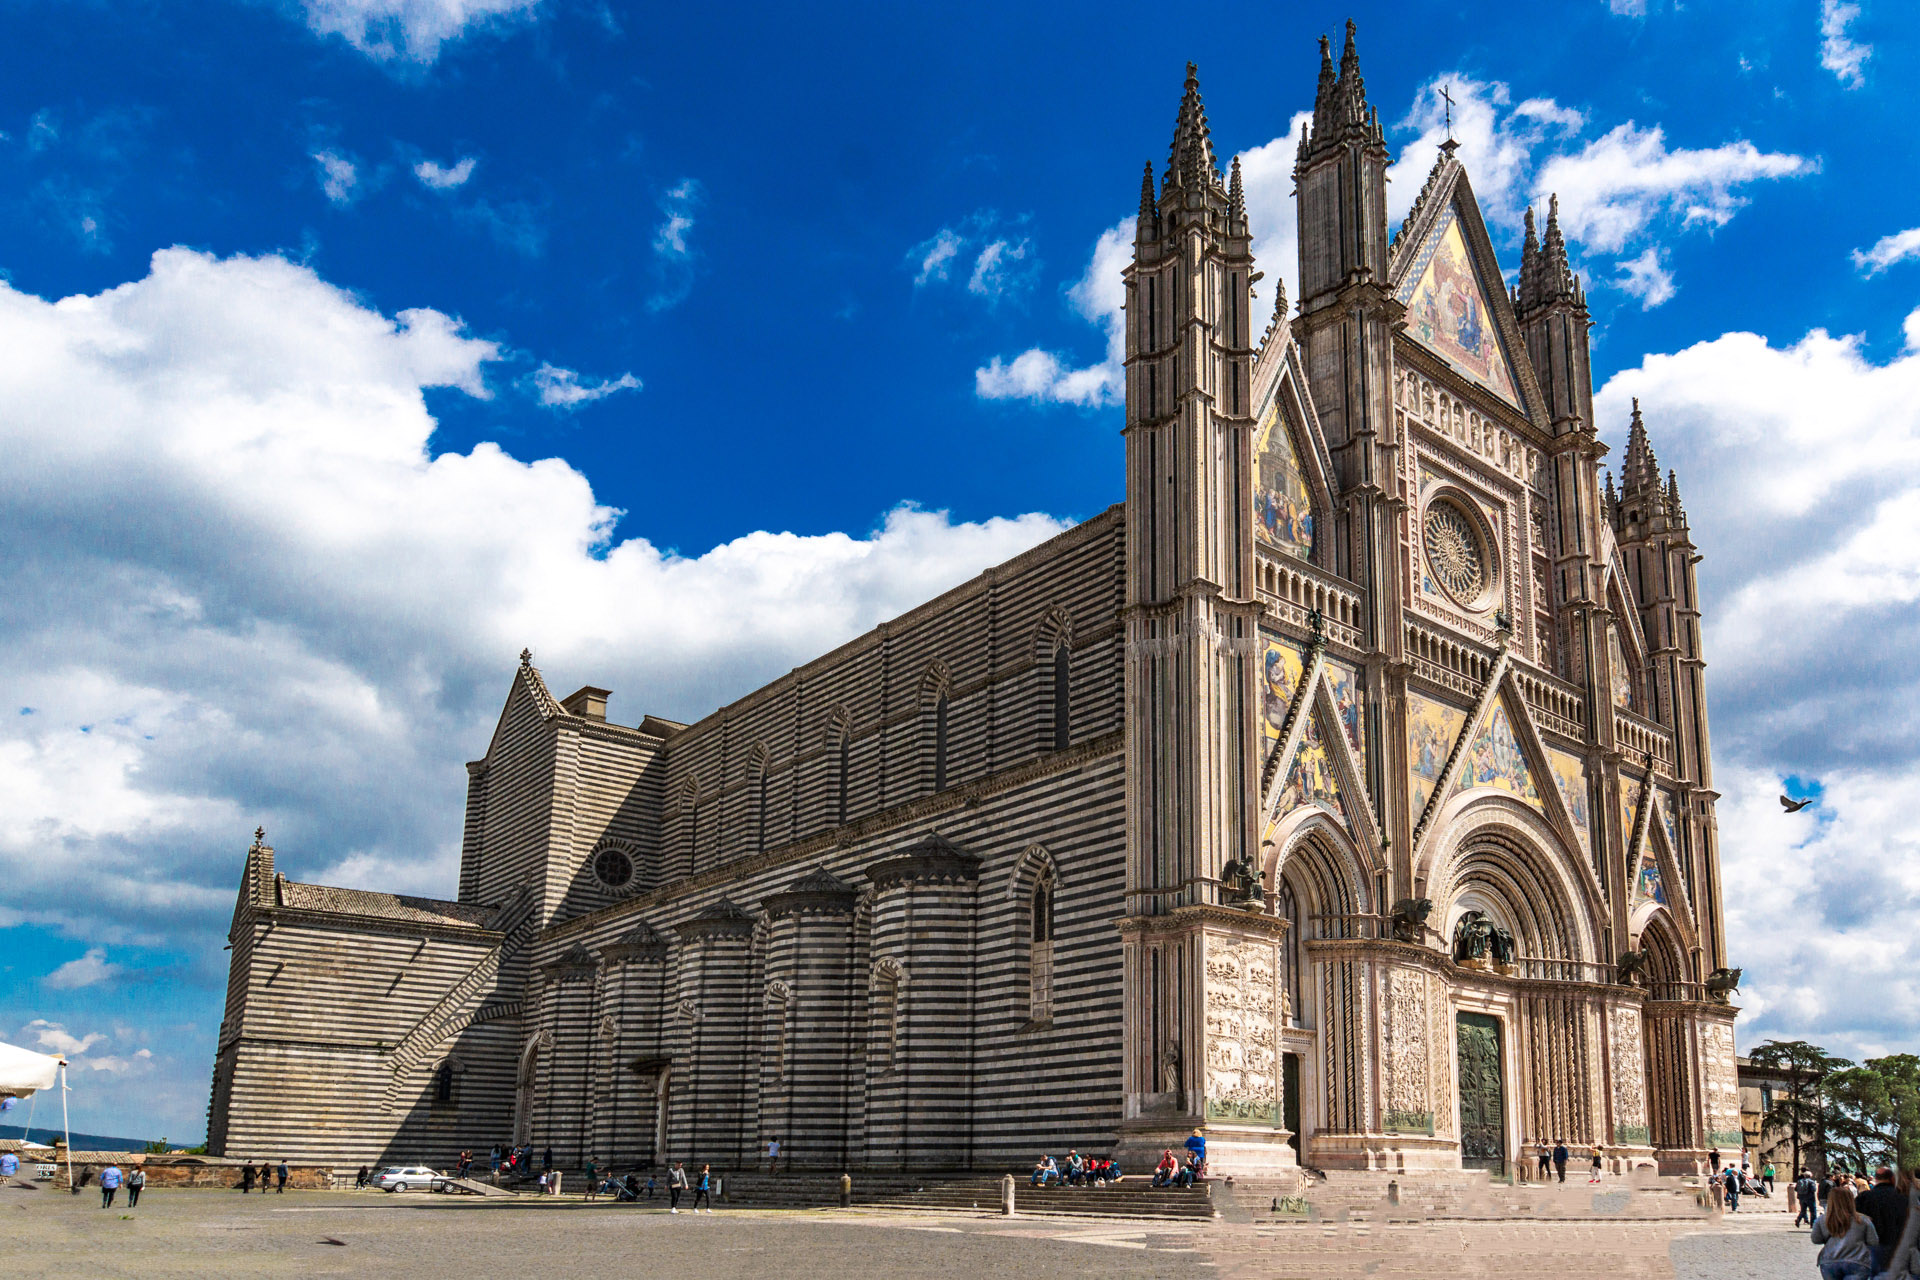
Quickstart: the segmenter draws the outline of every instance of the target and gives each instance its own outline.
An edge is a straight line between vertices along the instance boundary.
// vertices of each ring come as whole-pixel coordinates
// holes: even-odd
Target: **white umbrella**
[[[44,1054],[0,1042],[0,1096],[30,1096],[38,1090],[52,1088],[57,1083],[59,1068],[65,1065],[65,1059],[57,1055]]]
[[[63,1131],[67,1136],[69,1182],[72,1187],[70,1127],[67,1122],[66,1087],[64,1074],[67,1064],[62,1056],[45,1054],[0,1042],[0,1096],[32,1096],[40,1090],[60,1085],[62,1095]]]

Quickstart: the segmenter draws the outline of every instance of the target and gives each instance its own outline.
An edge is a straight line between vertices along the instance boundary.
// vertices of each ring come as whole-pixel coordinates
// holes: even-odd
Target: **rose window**
[[[1476,604],[1488,585],[1487,557],[1479,530],[1470,516],[1454,503],[1442,500],[1431,503],[1426,514],[1423,540],[1428,563],[1435,578],[1449,594],[1462,604]]]
[[[620,888],[627,884],[633,874],[633,863],[626,853],[616,848],[608,848],[601,851],[594,860],[593,869],[596,878],[609,888]]]

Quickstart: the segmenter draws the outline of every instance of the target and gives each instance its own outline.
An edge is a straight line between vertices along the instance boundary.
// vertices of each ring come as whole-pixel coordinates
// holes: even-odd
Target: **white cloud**
[[[1458,71],[1434,77],[1421,87],[1400,129],[1419,129],[1418,137],[1401,147],[1398,160],[1390,167],[1388,194],[1390,224],[1396,227],[1420,193],[1447,137],[1447,106],[1442,92],[1452,95],[1452,134],[1485,218],[1498,226],[1518,223],[1527,190],[1526,181],[1541,150],[1575,137],[1586,123],[1583,114],[1547,98],[1530,98],[1514,104],[1509,86],[1499,81],[1482,81]]]
[[[1663,216],[1678,216],[1684,225],[1722,226],[1745,203],[1736,190],[1753,182],[1812,173],[1815,163],[1796,154],[1764,152],[1746,139],[1706,149],[1668,149],[1661,126],[1642,129],[1629,120],[1574,153],[1554,156],[1542,166],[1531,187],[1539,200],[1551,192],[1559,194],[1562,230],[1592,250],[1617,253]]]
[[[322,189],[328,200],[336,205],[345,206],[354,201],[359,180],[358,167],[351,158],[329,148],[313,153]]]
[[[47,987],[58,990],[79,989],[109,981],[122,971],[122,967],[107,961],[104,948],[89,948],[82,956],[58,966],[43,981]]]
[[[696,214],[704,199],[704,189],[697,180],[686,177],[667,190],[658,201],[663,220],[658,224],[652,244],[658,286],[648,300],[649,309],[657,312],[675,306],[689,295],[693,284],[696,254],[687,239],[696,224]]]
[[[422,159],[414,165],[414,172],[418,180],[427,187],[434,190],[447,190],[460,187],[470,179],[477,162],[473,156],[462,158],[451,167],[444,167],[431,159]]]
[[[429,64],[437,58],[444,44],[477,30],[496,29],[533,17],[542,0],[300,0],[308,26],[319,35],[338,35],[355,48],[378,61]]]
[[[1834,74],[1840,83],[1850,88],[1860,88],[1864,83],[1864,66],[1873,51],[1873,46],[1852,40],[1848,28],[1861,14],[1860,4],[1838,0],[1821,0],[1821,66]]]
[[[953,229],[943,227],[938,233],[913,248],[908,258],[919,263],[913,282],[917,289],[933,281],[944,281],[948,279],[954,262],[965,244],[963,237]]]
[[[1676,288],[1672,274],[1666,267],[1663,252],[1657,247],[1650,247],[1636,258],[1620,262],[1621,274],[1614,282],[1623,292],[1640,300],[1643,310],[1650,310],[1663,304],[1674,296]]]
[[[300,266],[276,257],[223,259],[176,248],[155,255],[149,275],[95,295],[47,301],[0,282],[0,448],[14,468],[0,504],[12,551],[0,560],[0,645],[14,701],[0,719],[0,868],[7,923],[35,922],[109,944],[201,947],[224,929],[249,832],[263,822],[287,875],[451,895],[465,777],[459,763],[481,751],[521,647],[530,644],[556,686],[593,682],[617,689],[616,716],[693,718],[1056,532],[1061,524],[1040,514],[970,523],[902,506],[864,534],[751,532],[694,556],[614,533],[619,516],[564,459],[518,460],[493,443],[435,454],[424,390],[443,386],[482,396],[500,349],[427,308],[382,315]]]
[[[1016,399],[1090,407],[1119,403],[1124,393],[1124,270],[1131,260],[1135,221],[1131,217],[1104,232],[1097,240],[1085,272],[1067,291],[1068,302],[1082,319],[1104,328],[1107,345],[1103,360],[1077,369],[1050,351],[1034,347],[1009,360],[996,356],[975,372],[975,394],[984,399]]]
[[[32,1039],[37,1047],[46,1051],[71,1057],[83,1054],[97,1044],[106,1042],[108,1038],[104,1033],[90,1033],[81,1037],[77,1037],[68,1032],[64,1025],[43,1019],[34,1019],[23,1026],[23,1032]]]
[[[544,362],[531,376],[542,406],[569,410],[625,390],[639,390],[643,384],[629,371],[616,379],[584,383],[577,372]]]
[[[914,271],[913,285],[916,290],[951,280],[955,269],[972,260],[966,279],[966,291],[992,305],[1023,294],[1032,286],[1040,264],[1031,241],[1026,235],[1008,233],[998,212],[989,209],[976,211],[954,225],[942,226],[934,235],[912,247],[906,256],[907,265]],[[1024,218],[1015,220],[1015,228],[1025,222]]]
[[[1920,852],[1908,813],[1920,779],[1920,682],[1910,656],[1920,645],[1920,349],[1920,311],[1907,319],[1907,349],[1882,363],[1869,358],[1864,339],[1816,330],[1785,346],[1751,333],[1730,333],[1672,354],[1654,355],[1611,379],[1596,397],[1596,415],[1618,448],[1632,396],[1639,397],[1660,460],[1678,472],[1701,564],[1706,649],[1732,964],[1744,966],[1742,1045],[1770,1036],[1803,1036],[1850,1054],[1914,1049],[1920,1007],[1920,947],[1907,924],[1920,909]],[[1800,816],[1782,815],[1776,799],[1791,775],[1821,789],[1820,803]]]
[[[142,1048],[129,1055],[99,1055],[83,1058],[76,1065],[95,1071],[119,1075],[139,1073],[151,1066],[154,1055],[149,1049]]]
[[[1301,111],[1291,118],[1289,131],[1241,154],[1242,176],[1257,269],[1267,277],[1257,288],[1266,305],[1256,307],[1255,315],[1262,320],[1271,314],[1273,292],[1282,278],[1288,283],[1290,297],[1297,302],[1298,254],[1295,204],[1293,197],[1293,173],[1299,128],[1311,120],[1311,111]],[[1131,225],[1126,228],[1130,242]]]
[[[1851,255],[1856,268],[1870,277],[1901,261],[1920,257],[1920,226],[1883,237],[1867,250],[1854,250]]]
[[[995,239],[984,246],[977,256],[967,287],[970,293],[994,301],[1020,288],[1029,276],[1024,269],[1031,247],[1029,240],[1023,240]]]
[[[1647,14],[1647,0],[1607,0],[1609,11],[1618,16],[1643,17]]]

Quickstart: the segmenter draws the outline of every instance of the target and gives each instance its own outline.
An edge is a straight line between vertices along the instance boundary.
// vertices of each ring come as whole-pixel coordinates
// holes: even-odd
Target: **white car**
[[[390,1193],[405,1192],[412,1188],[424,1190],[430,1189],[435,1180],[441,1177],[435,1170],[422,1166],[392,1166],[384,1169],[373,1178],[372,1186]]]

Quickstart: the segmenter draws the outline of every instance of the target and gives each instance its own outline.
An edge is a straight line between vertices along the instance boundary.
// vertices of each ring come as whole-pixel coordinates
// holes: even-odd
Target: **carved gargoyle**
[[[1390,917],[1393,938],[1400,942],[1417,943],[1423,941],[1426,923],[1433,909],[1433,901],[1428,898],[1403,898],[1393,905]]]
[[[1485,914],[1477,910],[1472,910],[1465,913],[1455,927],[1453,939],[1453,958],[1456,963],[1474,963],[1483,968],[1490,949],[1493,926]]]
[[[1705,985],[1708,996],[1721,1003],[1731,1003],[1732,993],[1738,989],[1743,970],[1736,968],[1717,968],[1708,975]]]
[[[1229,905],[1258,908],[1264,905],[1264,893],[1259,874],[1251,862],[1238,859],[1231,859],[1223,866],[1220,879],[1223,901]]]
[[[1618,958],[1616,980],[1620,985],[1637,986],[1647,971],[1650,955],[1643,949],[1623,951]]]

